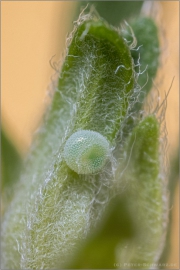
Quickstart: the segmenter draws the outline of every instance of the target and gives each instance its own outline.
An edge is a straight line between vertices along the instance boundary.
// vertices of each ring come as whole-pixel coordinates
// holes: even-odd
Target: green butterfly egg
[[[66,142],[64,149],[64,157],[67,164],[70,168],[71,169],[79,174],[88,174],[97,172],[102,169],[106,162],[110,152],[110,148],[109,143],[106,138],[99,133],[94,131],[86,130],[82,130],[76,132],[70,136],[68,140]]]

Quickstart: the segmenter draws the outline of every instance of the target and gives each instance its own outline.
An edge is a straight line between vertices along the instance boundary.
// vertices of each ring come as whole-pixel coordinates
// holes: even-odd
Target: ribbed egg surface
[[[82,130],[76,132],[72,135],[69,138],[66,142],[64,149],[64,157],[67,164],[71,169],[79,174],[87,174],[94,173],[102,169],[105,164],[108,157],[110,151],[108,142],[104,136],[97,132],[88,130]]]

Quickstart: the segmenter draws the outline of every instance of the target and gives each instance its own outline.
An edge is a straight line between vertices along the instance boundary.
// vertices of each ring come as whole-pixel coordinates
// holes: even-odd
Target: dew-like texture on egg
[[[64,148],[64,157],[67,164],[72,170],[80,174],[88,174],[97,172],[101,169],[102,169],[105,164],[109,154],[109,143],[106,138],[99,133],[94,131],[86,130],[82,130],[76,132],[72,135],[70,137],[67,141]]]

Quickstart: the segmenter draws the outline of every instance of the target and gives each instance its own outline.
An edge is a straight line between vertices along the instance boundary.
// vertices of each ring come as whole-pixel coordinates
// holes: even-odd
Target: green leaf
[[[143,88],[141,92],[139,97],[139,101],[136,105],[137,108],[133,109],[139,110],[142,107],[144,99],[147,95],[151,89],[153,84],[153,79],[155,79],[159,65],[160,48],[159,39],[159,35],[157,26],[155,22],[152,18],[148,17],[140,17],[132,21],[129,25],[132,29],[137,40],[137,44],[136,48],[132,49],[131,54],[134,60],[135,65],[135,69],[137,73],[143,73],[139,74],[138,81],[139,85]],[[129,37],[126,32],[125,37],[131,43],[132,41],[130,32],[129,31],[130,36]]]
[[[134,77],[132,61],[129,50],[121,36],[111,27],[101,20],[97,21],[87,21],[79,26],[75,35],[69,48],[69,54],[64,64],[61,77],[59,81],[59,89],[67,89],[66,94],[65,92],[66,98],[75,98],[71,100],[77,104],[75,118],[73,122],[73,130],[71,133],[79,129],[88,129],[96,131],[100,133],[104,136],[112,143],[116,137],[119,130],[120,124],[126,113],[130,96],[134,87]],[[56,110],[60,108],[61,104],[59,101],[59,93],[57,93],[54,98],[54,102],[52,106],[52,110]],[[74,85],[74,91],[71,91]],[[70,89],[67,90],[68,85]]]
[[[126,20],[133,16],[134,17],[138,15],[140,11],[143,1],[81,1],[80,3],[80,7],[82,6],[86,6],[87,2],[94,5],[96,9],[100,16],[106,20],[109,23],[115,26],[119,26],[120,22],[121,22],[125,19]]]
[[[138,91],[138,98],[129,111],[129,117],[127,118],[127,122],[125,126],[123,131],[126,137],[132,130],[132,128],[136,125],[139,118],[139,113],[143,106],[144,101],[151,89],[153,84],[153,80],[155,79],[159,65],[160,49],[158,28],[155,22],[152,18],[148,17],[144,17],[140,16],[140,17],[133,20],[128,24],[132,28],[133,36],[129,28],[122,32],[123,35],[129,45],[133,43],[134,36],[137,41],[137,46],[131,49],[131,54],[134,61],[135,66],[135,70],[137,74],[138,78],[137,82],[139,85],[140,91]]]
[[[134,89],[135,80],[132,60],[129,49],[123,39],[116,30],[99,18],[84,20],[80,19],[68,50],[51,106],[46,115],[44,125],[39,132],[27,160],[16,195],[9,210],[6,214],[2,228],[3,263],[4,268],[19,269],[32,268],[30,269],[54,268],[60,260],[60,266],[69,259],[69,254],[74,252],[79,242],[86,238],[88,232],[94,228],[101,217],[110,198],[113,175],[110,161],[98,174],[80,175],[74,172],[69,168],[64,160],[63,153],[65,142],[76,131],[86,129],[98,132],[102,135],[114,146],[119,129],[126,114],[130,98]]]
[[[159,144],[159,124],[154,116],[150,115],[140,122],[134,129],[128,140],[124,155],[126,158],[124,165],[120,167],[116,174],[117,176],[123,174],[121,182],[124,181],[126,186],[126,191],[125,193],[128,199],[128,206],[135,224],[135,227],[138,231],[134,240],[125,242],[119,249],[119,262],[134,263],[134,267],[137,268],[137,264],[139,264],[139,268],[145,269],[150,267],[150,264],[157,263],[162,251],[164,240],[167,223],[167,208],[168,203],[167,199],[165,179],[160,167]]]

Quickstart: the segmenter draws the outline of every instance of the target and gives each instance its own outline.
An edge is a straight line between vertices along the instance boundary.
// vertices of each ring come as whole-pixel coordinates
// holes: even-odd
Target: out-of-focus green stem
[[[2,128],[1,133],[1,175],[2,183],[1,181],[2,199],[2,208],[3,212],[4,210],[8,205],[11,200],[12,200],[14,192],[14,187],[18,179],[19,179],[20,169],[22,165],[22,161],[21,157],[17,151],[14,146],[10,141],[5,133]]]

